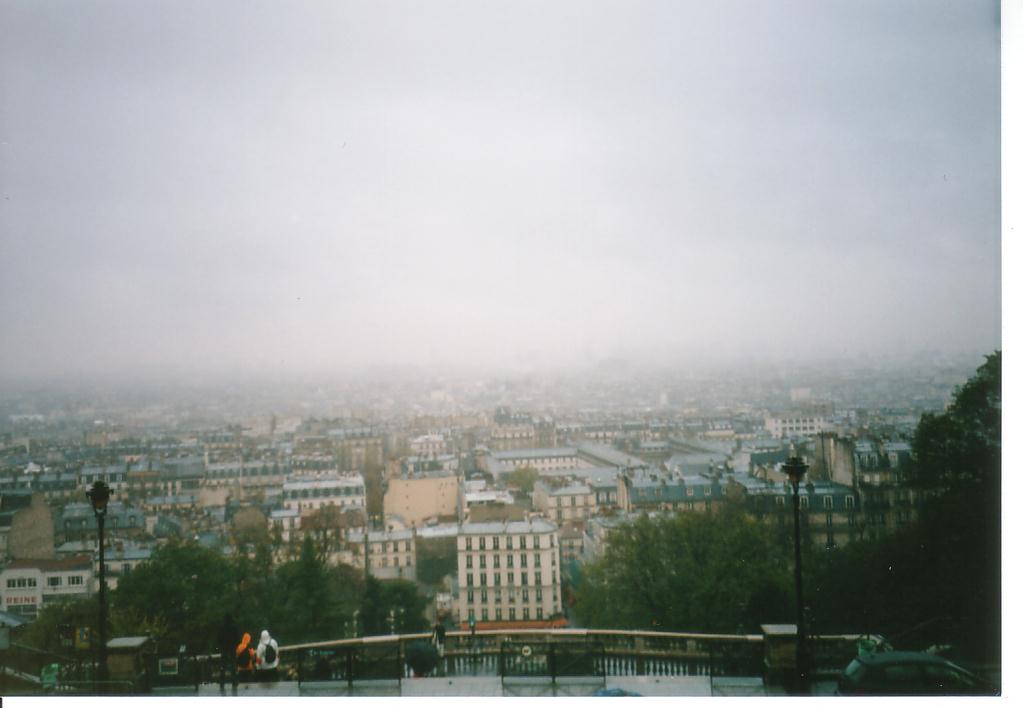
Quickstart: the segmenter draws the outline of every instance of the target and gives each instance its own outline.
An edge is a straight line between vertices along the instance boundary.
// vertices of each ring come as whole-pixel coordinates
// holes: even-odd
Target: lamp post
[[[805,695],[807,691],[805,635],[803,617],[804,610],[801,563],[800,512],[799,487],[800,480],[805,476],[808,466],[793,450],[792,454],[782,467],[792,485],[793,495],[794,541],[795,562],[794,569],[795,579],[797,619],[796,624],[796,681],[795,690],[798,695]]]
[[[97,654],[98,664],[96,676],[99,681],[105,681],[107,677],[106,647],[107,643],[106,634],[106,595],[105,572],[104,526],[110,494],[110,489],[106,483],[101,480],[96,480],[86,494],[89,499],[96,517],[98,526],[99,570],[99,618],[98,625],[99,644]]]

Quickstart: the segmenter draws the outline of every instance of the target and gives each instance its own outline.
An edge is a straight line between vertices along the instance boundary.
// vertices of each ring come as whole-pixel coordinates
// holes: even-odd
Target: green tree
[[[526,494],[532,493],[535,483],[539,478],[539,473],[534,467],[526,466],[527,467],[518,468],[508,474],[508,485],[519,489]]]
[[[310,641],[343,636],[344,618],[340,599],[331,592],[330,574],[326,565],[318,558],[313,540],[308,537],[304,541],[299,559],[280,566],[277,571],[275,591],[278,600],[269,617],[282,636],[293,637],[295,641]]]
[[[192,648],[211,649],[215,643],[215,629],[225,611],[238,612],[239,599],[235,570],[230,562],[220,554],[192,543],[171,542],[157,549],[147,563],[141,564],[129,574],[119,579],[117,588],[110,594],[112,611],[118,612],[123,630],[131,630],[134,624],[139,630],[162,628],[163,635],[155,637],[172,646],[185,644]]]
[[[453,539],[424,539],[420,537],[416,543],[417,559],[416,575],[418,581],[427,585],[440,585],[444,576],[457,574],[457,549]]]
[[[915,432],[913,445],[915,457],[914,478],[921,485],[935,489],[969,493],[976,493],[978,485],[985,487],[996,487],[1000,482],[1001,456],[1001,351],[986,356],[986,361],[966,384],[956,390],[952,403],[943,414],[924,413]]]
[[[383,466],[379,464],[367,462],[362,471],[364,481],[366,489],[366,506],[367,514],[383,518],[383,500],[385,491],[382,474],[383,470]]]
[[[586,626],[631,629],[724,632],[733,632],[755,623],[786,621],[794,613],[788,593],[791,582],[788,567],[789,549],[775,543],[763,526],[733,507],[714,513],[688,513],[654,519],[645,516],[612,532],[602,559],[584,567],[574,612]]]
[[[93,630],[94,636],[98,635],[98,597],[95,596],[87,599],[72,601],[48,603],[42,608],[34,621],[18,629],[16,642],[58,654],[69,655],[73,652],[62,646],[58,632],[60,626],[66,624],[75,628],[88,627]]]
[[[428,600],[419,593],[415,583],[404,580],[379,580],[370,576],[360,609],[360,632],[365,636],[387,634],[391,632],[391,619],[393,611],[394,631],[405,633],[422,631],[429,625],[424,615]]]
[[[913,649],[936,644],[952,644],[965,659],[1000,662],[1000,529],[1001,355],[995,351],[957,393],[945,413],[923,415],[914,437],[914,481],[928,492],[917,522],[880,541],[854,544],[830,554],[812,554],[807,573],[811,577],[809,601],[823,631],[865,631],[884,633],[897,647]]]

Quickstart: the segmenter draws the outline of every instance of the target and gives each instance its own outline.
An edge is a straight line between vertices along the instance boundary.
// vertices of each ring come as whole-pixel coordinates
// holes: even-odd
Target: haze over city
[[[0,223],[4,275],[0,280],[0,357],[8,380],[152,373],[324,374],[373,365],[521,368],[596,364],[609,358],[661,365],[740,359],[911,355],[924,349],[975,354],[1000,347],[998,3],[989,2],[703,3],[251,3],[5,2],[0,5]]]

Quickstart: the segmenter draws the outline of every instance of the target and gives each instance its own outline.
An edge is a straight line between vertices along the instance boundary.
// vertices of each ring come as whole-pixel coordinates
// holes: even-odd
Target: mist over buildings
[[[872,356],[911,357],[922,351],[981,353],[1000,347],[999,14],[997,2],[608,3],[310,2],[41,3],[1,1],[0,10],[0,359],[5,380],[125,376],[334,376],[354,370],[537,370],[594,367],[613,360],[654,367]]]

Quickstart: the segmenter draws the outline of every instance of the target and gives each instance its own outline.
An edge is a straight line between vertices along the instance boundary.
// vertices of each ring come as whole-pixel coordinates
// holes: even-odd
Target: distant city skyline
[[[999,68],[998,2],[604,3],[241,3],[89,1],[68,6],[0,0],[0,380],[174,375],[332,376],[348,370],[400,366],[482,370],[547,370],[622,360],[641,366],[708,366],[723,362],[912,356],[921,351],[978,355],[1001,347]]]

